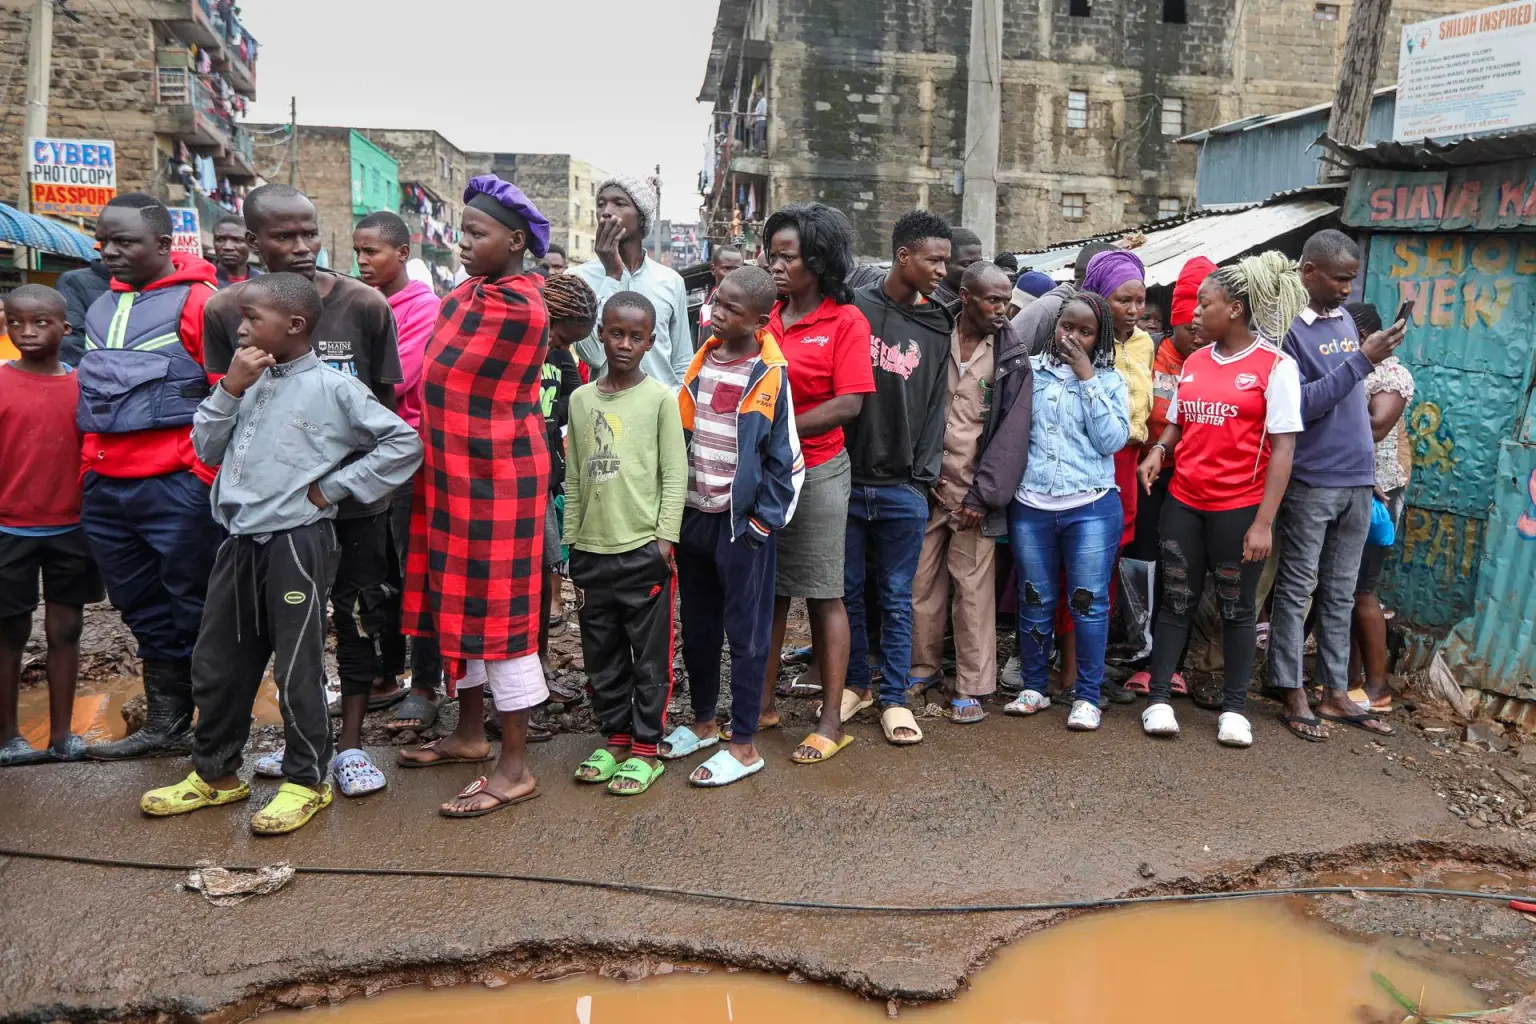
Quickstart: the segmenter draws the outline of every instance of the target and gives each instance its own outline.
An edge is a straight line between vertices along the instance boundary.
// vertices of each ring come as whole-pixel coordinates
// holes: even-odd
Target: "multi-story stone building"
[[[886,257],[892,223],[910,208],[926,207],[960,223],[968,157],[974,157],[978,131],[967,144],[969,81],[982,78],[1000,91],[996,166],[971,170],[971,180],[996,186],[996,247],[1025,250],[1058,239],[1088,236],[1177,214],[1194,204],[1196,152],[1174,141],[1189,132],[1254,114],[1276,113],[1330,100],[1351,7],[1345,0],[1001,0],[1001,35],[984,36],[979,52],[996,56],[997,69],[972,68],[972,8],[985,0],[722,0],[700,99],[715,104],[716,161],[705,173],[704,219],[714,242],[735,236],[752,245],[765,214],[790,201],[820,199],[844,209],[857,226],[859,254]],[[1394,81],[1400,25],[1485,4],[1483,0],[1404,0],[1392,7],[1379,83]]]
[[[206,243],[216,218],[232,208],[257,175],[257,150],[247,129],[236,122],[256,92],[257,43],[243,27],[230,0],[71,0],[67,12],[54,15],[48,134],[56,137],[112,140],[115,144],[118,192],[147,191],[174,205],[197,208]],[[28,0],[0,0],[0,49],[11,65],[0,81],[0,182],[20,184],[27,54],[33,4]]]

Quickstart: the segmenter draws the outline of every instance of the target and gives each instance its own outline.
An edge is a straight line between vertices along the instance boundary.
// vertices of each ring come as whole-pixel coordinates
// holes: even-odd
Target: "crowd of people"
[[[1222,266],[1190,259],[1166,303],[1152,303],[1136,251],[1098,242],[1082,248],[1069,283],[985,255],[978,237],[922,210],[895,223],[888,272],[856,266],[848,217],[821,203],[790,204],[768,218],[757,263],[721,247],[695,347],[682,278],[643,249],[658,203],[652,182],[620,176],[598,186],[597,259],[568,266],[544,216],[515,184],[485,174],[467,185],[460,248],[465,277],[444,300],[409,273],[410,230],[393,212],[363,217],[352,235],[359,277],[322,269],[316,207],[294,188],[266,184],[247,197],[243,222],[217,225],[215,264],[173,251],[166,207],[141,193],[114,198],[96,227],[105,287],[86,303],[37,284],[10,293],[3,316],[16,357],[0,366],[0,428],[17,442],[0,455],[0,765],[190,754],[192,773],[142,796],[143,812],[163,817],[248,799],[241,769],[257,688],[271,665],[286,742],[251,768],[281,784],[250,824],[257,833],[290,833],[341,794],[358,798],[388,785],[361,738],[367,713],[393,707],[389,728],[436,736],[398,753],[399,768],[495,762],[440,809],[448,817],[482,816],[536,797],[530,712],[551,697],[545,654],[565,575],[576,585],[587,688],[601,742],[574,777],[621,796],[645,793],[673,762],[709,752],[687,777],[696,787],[728,786],[766,767],[755,735],[774,726],[790,602],[805,600],[812,645],[788,656],[812,662],[822,706],[791,760],[818,765],[854,742],[845,724],[872,706],[891,745],[923,741],[913,698],[942,688],[954,725],[978,724],[1000,684],[1016,692],[1003,711],[1028,717],[1064,702],[1069,730],[1095,731],[1107,706],[1148,697],[1140,720],[1148,736],[1177,736],[1176,694],[1215,710],[1220,744],[1252,745],[1247,703],[1261,617],[1268,613],[1269,680],[1296,737],[1324,741],[1329,721],[1389,734],[1384,622],[1374,591],[1408,476],[1398,446],[1413,379],[1392,355],[1406,328],[1348,300],[1360,255],[1344,233],[1318,231],[1294,261],[1270,251]],[[84,604],[109,597],[140,645],[148,720],[124,740],[90,745],[69,731]],[[1118,684],[1105,669],[1121,558],[1158,563],[1147,669]],[[36,751],[17,732],[17,691],[42,577],[50,744]],[[1209,574],[1225,663],[1215,694],[1186,682],[1181,670]],[[693,721],[670,725],[676,607]],[[998,608],[1016,616],[1016,661],[998,670]],[[1303,688],[1302,646],[1315,634],[1320,698]],[[325,647],[334,629],[341,698],[327,704]],[[435,729],[445,698],[459,702],[453,730]]]

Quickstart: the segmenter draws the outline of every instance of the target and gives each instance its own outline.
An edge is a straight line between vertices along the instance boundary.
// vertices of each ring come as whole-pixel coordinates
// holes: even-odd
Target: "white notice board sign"
[[[1400,40],[1399,73],[1393,136],[1397,142],[1517,129],[1536,124],[1536,0],[1520,1],[1405,26]]]

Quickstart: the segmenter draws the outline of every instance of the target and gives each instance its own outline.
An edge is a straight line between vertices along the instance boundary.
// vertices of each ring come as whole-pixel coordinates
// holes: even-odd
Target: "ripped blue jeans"
[[[1009,545],[1016,563],[1019,592],[1018,636],[1023,687],[1044,694],[1048,692],[1048,668],[1053,646],[1055,614],[1065,573],[1067,604],[1074,623],[1077,648],[1077,677],[1075,699],[1097,704],[1103,679],[1108,630],[1109,593],[1123,525],[1122,508],[1118,491],[1111,489],[1093,503],[1061,511],[1045,511],[1014,502],[1009,505]]]

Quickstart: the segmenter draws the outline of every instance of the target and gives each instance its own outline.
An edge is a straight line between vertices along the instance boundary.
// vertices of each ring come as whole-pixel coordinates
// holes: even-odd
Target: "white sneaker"
[[[1076,700],[1073,705],[1067,721],[1067,729],[1079,731],[1093,731],[1098,729],[1101,723],[1102,713],[1095,704],[1082,700]]]
[[[1253,736],[1251,724],[1245,716],[1232,712],[1223,712],[1218,718],[1218,742],[1226,746],[1244,748],[1251,747],[1253,743]]]
[[[1141,719],[1144,733],[1149,736],[1160,737],[1172,737],[1180,735],[1180,728],[1174,710],[1169,703],[1155,703],[1150,705],[1142,712]]]
[[[1051,707],[1051,699],[1045,694],[1030,690],[1023,690],[1016,699],[1004,706],[1005,715],[1031,715]]]

